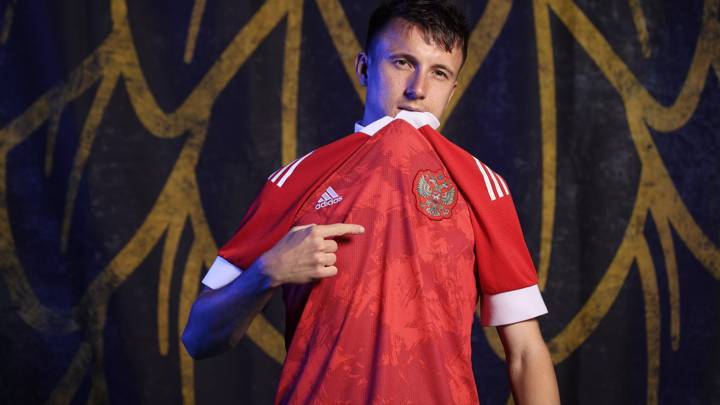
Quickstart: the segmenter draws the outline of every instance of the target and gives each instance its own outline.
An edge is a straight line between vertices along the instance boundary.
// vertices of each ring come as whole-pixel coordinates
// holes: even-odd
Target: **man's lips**
[[[416,112],[421,112],[422,110],[416,107],[400,106],[398,106],[398,109],[401,110]]]

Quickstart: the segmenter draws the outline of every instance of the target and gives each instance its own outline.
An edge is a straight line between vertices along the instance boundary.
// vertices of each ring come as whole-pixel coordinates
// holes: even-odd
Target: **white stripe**
[[[317,202],[318,204],[323,202],[325,201],[324,198],[321,197]]]
[[[497,176],[506,194],[509,195],[509,191],[507,186],[503,178],[502,178],[498,173]]]
[[[277,184],[278,187],[282,187],[285,182],[301,162],[311,154],[313,153],[312,150],[311,152],[307,154],[301,158],[291,165],[287,171],[281,179]]]
[[[290,164],[288,164],[277,171],[275,175],[270,181],[274,183],[276,182],[276,181],[283,173],[285,171],[290,167]]]
[[[498,193],[498,197],[500,198],[504,196],[503,192],[499,185],[496,177],[492,170],[486,165],[486,167],[488,170],[489,174],[493,181],[496,189]]]
[[[325,191],[322,195],[322,198],[326,201],[327,201],[332,199],[328,193],[326,192]]]
[[[273,172],[268,176],[268,180],[270,180],[270,178],[271,178],[281,169],[279,169]]]
[[[483,166],[477,158],[474,158],[477,165],[480,170],[482,175],[488,192],[491,200],[494,201],[496,198],[494,192],[487,175]]]
[[[327,193],[329,193],[333,199],[338,197],[338,195],[333,188],[329,186],[327,189]]]

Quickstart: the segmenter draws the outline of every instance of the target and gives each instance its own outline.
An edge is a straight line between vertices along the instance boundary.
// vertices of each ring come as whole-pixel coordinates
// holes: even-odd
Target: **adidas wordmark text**
[[[316,210],[327,207],[332,205],[337,204],[343,200],[342,196],[338,195],[334,189],[329,186],[318,201],[315,206]]]

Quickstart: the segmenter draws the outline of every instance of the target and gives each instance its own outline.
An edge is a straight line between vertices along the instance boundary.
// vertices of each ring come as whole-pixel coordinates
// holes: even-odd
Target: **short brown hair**
[[[390,21],[396,18],[400,18],[417,27],[422,31],[425,40],[441,46],[445,51],[450,52],[456,47],[461,48],[464,62],[467,54],[467,44],[469,36],[469,31],[465,16],[455,5],[448,1],[440,0],[390,0],[382,3],[372,14],[369,23],[368,31],[365,43],[365,51],[369,52],[375,38]]]

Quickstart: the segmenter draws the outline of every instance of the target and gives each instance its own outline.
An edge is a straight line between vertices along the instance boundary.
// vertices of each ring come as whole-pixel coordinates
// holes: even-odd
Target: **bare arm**
[[[365,231],[360,225],[346,224],[333,224],[331,225],[312,225],[294,228],[271,249],[264,254],[250,267],[228,285],[215,290],[205,287],[194,303],[182,337],[184,345],[193,358],[199,359],[218,354],[236,345],[247,329],[254,318],[267,303],[279,286],[287,283],[302,284],[337,274],[336,259],[337,244],[332,238],[347,234],[359,234]]]
[[[497,327],[498,333],[502,341],[506,356],[509,376],[515,404],[520,405],[555,405],[560,403],[558,387],[552,361],[536,320],[532,319],[525,321]]]

